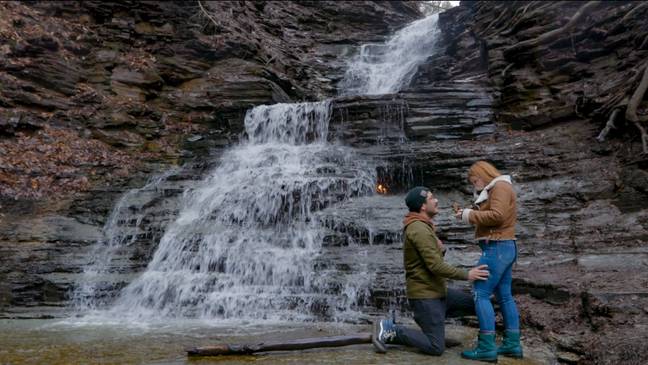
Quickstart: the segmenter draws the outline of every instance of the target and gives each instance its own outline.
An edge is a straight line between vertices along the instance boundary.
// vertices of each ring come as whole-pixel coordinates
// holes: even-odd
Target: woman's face
[[[469,177],[470,184],[471,183],[474,187],[476,191],[481,191],[485,188],[486,184],[482,178],[477,176],[473,176],[475,175]]]

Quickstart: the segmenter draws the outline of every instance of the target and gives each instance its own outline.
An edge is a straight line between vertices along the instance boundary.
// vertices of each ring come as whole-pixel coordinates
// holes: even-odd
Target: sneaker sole
[[[384,353],[388,352],[384,344],[380,341],[379,341],[377,337],[378,337],[380,333],[382,328],[377,327],[382,325],[381,321],[373,323],[372,343],[376,352],[379,353]]]

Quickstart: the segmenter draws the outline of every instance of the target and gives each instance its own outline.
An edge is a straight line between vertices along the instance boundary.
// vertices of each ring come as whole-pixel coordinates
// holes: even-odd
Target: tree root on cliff
[[[217,30],[222,29],[222,25],[207,11],[200,0],[197,1],[197,2],[202,14],[212,22]]]
[[[534,3],[533,1],[532,1],[523,8],[522,9],[518,16],[518,12],[514,13],[513,18],[512,22],[511,20],[512,25],[510,27],[511,30],[515,29],[520,22],[524,19],[528,9],[530,5]],[[507,35],[505,34],[503,33],[503,35]],[[511,31],[512,32],[508,34],[510,34],[513,32]]]
[[[553,41],[565,34],[579,22],[590,10],[599,5],[602,1],[589,1],[580,7],[577,12],[573,15],[567,23],[561,27],[545,33],[536,38],[531,39],[520,42],[512,46],[505,50],[506,56],[512,56],[525,51]]]
[[[606,36],[614,35],[619,33],[626,29],[628,22],[634,16],[639,12],[644,9],[648,6],[648,2],[641,2],[632,8],[610,29],[606,32]]]
[[[500,29],[498,31],[502,30],[501,35],[504,36],[510,36],[518,31],[518,26],[524,21],[537,15],[537,13],[548,7],[552,5],[551,3],[542,4],[542,2],[532,1],[523,8],[521,13],[517,16],[518,12],[514,13],[507,25],[507,30]],[[527,14],[527,11],[532,5],[534,10]],[[537,4],[540,3],[540,5]]]
[[[501,75],[502,79],[505,79],[508,72],[514,65],[515,64],[511,63],[508,65],[502,70]]]
[[[621,24],[625,24],[637,11],[648,6],[648,2],[640,2],[639,5],[636,6],[632,9],[622,18],[620,22]]]
[[[643,69],[643,75],[639,84],[632,95],[626,109],[625,116],[626,120],[633,122],[639,130],[641,134],[641,139],[644,153],[648,155],[648,135],[646,128],[643,124],[648,122],[648,115],[638,115],[637,110],[648,88],[648,64],[647,62]]]
[[[648,48],[648,34],[647,34],[644,39],[640,46],[639,47],[640,51],[641,50]]]
[[[508,16],[508,9],[502,9],[499,16],[495,18],[492,22],[489,23],[481,33],[483,34],[487,34],[488,30],[489,30],[494,26],[496,27],[500,25],[502,20],[507,16]]]
[[[621,109],[617,108],[612,111],[612,112],[604,128],[597,137],[596,139],[600,142],[604,142],[606,137],[612,129],[616,128],[615,127],[614,123]]]

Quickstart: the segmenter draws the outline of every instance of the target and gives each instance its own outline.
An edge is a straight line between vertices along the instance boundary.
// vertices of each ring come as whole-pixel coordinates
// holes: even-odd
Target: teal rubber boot
[[[514,358],[523,358],[523,352],[520,341],[520,331],[505,331],[504,338],[501,346],[497,350],[498,355],[501,355]]]
[[[472,350],[467,350],[462,352],[461,357],[467,359],[492,363],[497,363],[497,351],[495,339],[495,334],[487,334],[479,333],[478,338],[478,343],[476,348]]]

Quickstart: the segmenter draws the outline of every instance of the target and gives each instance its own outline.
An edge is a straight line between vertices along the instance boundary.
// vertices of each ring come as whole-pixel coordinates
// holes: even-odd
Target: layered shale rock
[[[513,282],[526,332],[538,330],[563,362],[641,363],[648,335],[647,302],[648,171],[634,127],[619,118],[606,143],[595,140],[614,109],[625,108],[624,100],[638,85],[639,66],[646,60],[645,4],[632,2],[601,2],[566,32],[553,40],[533,44],[542,35],[566,25],[583,4],[578,2],[467,2],[440,15],[441,49],[420,66],[411,85],[397,94],[343,97],[333,100],[330,138],[355,147],[361,156],[376,163],[378,182],[385,186],[388,194],[359,198],[342,206],[327,207],[318,214],[328,231],[316,268],[323,274],[347,273],[372,279],[369,290],[358,297],[363,314],[385,314],[388,309],[405,309],[400,242],[400,220],[404,211],[402,195],[412,185],[430,185],[440,198],[439,234],[449,247],[448,261],[468,268],[480,255],[469,228],[457,222],[448,212],[453,201],[468,205],[473,198],[464,173],[473,161],[487,158],[513,177],[520,201],[518,234],[520,254]],[[2,3],[0,122],[1,147],[25,146],[34,160],[39,146],[63,142],[65,136],[52,135],[51,128],[75,132],[82,145],[70,145],[69,155],[82,154],[84,150],[105,151],[101,158],[55,162],[28,173],[25,166],[3,162],[0,181],[10,188],[15,175],[28,176],[22,184],[28,184],[49,168],[69,165],[69,171],[54,180],[61,186],[78,180],[87,194],[56,204],[43,200],[4,201],[0,255],[0,311],[5,317],[51,315],[70,298],[66,295],[87,261],[92,242],[102,239],[101,228],[126,185],[144,187],[148,177],[178,161],[199,157],[166,177],[159,185],[150,185],[126,207],[142,220],[117,224],[117,233],[134,241],[116,256],[114,266],[124,269],[103,292],[108,299],[148,262],[166,223],[177,215],[179,192],[197,182],[218,160],[219,150],[239,139],[245,109],[257,104],[334,95],[346,59],[358,43],[379,40],[417,15],[408,3],[290,3],[283,8],[273,2],[243,4],[203,3],[205,12],[195,3],[150,2],[126,4],[44,3]],[[343,282],[330,293],[345,294]],[[47,306],[27,311],[25,306]],[[206,15],[225,14],[214,20]]]
[[[221,150],[239,139],[246,110],[256,105],[322,97],[336,92],[332,85],[344,72],[345,55],[351,55],[360,43],[382,40],[391,32],[420,16],[416,4],[385,2],[200,2],[124,2],[114,3],[65,1],[61,2],[0,3],[0,207],[1,272],[0,303],[5,316],[14,316],[25,307],[66,305],[71,287],[85,266],[93,244],[106,236],[101,231],[119,197],[130,188],[145,186],[148,179],[181,163],[184,167],[162,187],[150,188],[127,207],[142,214],[142,230],[126,230],[125,235],[137,235],[133,249],[121,255],[125,273],[144,267],[161,234],[166,220],[173,218],[175,197],[216,163]],[[121,222],[127,227],[135,222]]]
[[[446,52],[427,66],[427,73],[442,79],[471,78],[481,69],[493,90],[493,109],[500,129],[487,143],[469,142],[456,150],[460,156],[486,157],[513,174],[520,190],[520,257],[515,285],[522,297],[523,317],[527,324],[540,329],[562,352],[565,361],[576,358],[584,362],[622,363],[641,362],[645,342],[648,338],[645,293],[648,277],[643,270],[648,233],[645,185],[648,165],[641,151],[636,126],[618,116],[609,143],[596,140],[615,109],[624,111],[639,82],[648,51],[645,44],[648,33],[643,23],[647,8],[642,2],[516,2],[500,3],[468,2],[441,15],[440,22],[447,40]],[[444,154],[454,148],[438,149]],[[578,354],[570,357],[564,351]]]
[[[32,171],[20,165],[20,159],[4,157],[0,172],[0,193],[5,197],[48,198],[82,191],[109,181],[112,186],[136,172],[143,162],[175,163],[194,156],[191,147],[192,134],[202,136],[203,143],[215,147],[229,144],[238,137],[245,111],[255,105],[304,99],[317,99],[335,92],[332,82],[343,73],[345,54],[352,54],[356,45],[369,41],[379,41],[396,28],[420,16],[414,4],[383,2],[323,2],[317,3],[231,2],[121,2],[117,4],[70,1],[66,2],[2,3],[0,19],[0,132],[4,137],[0,145],[5,156],[23,148],[19,143],[40,144],[43,150],[78,139],[92,142],[80,147],[78,153],[107,156],[104,161],[86,163],[71,161],[51,161],[52,171]],[[68,182],[54,167],[76,177],[89,179],[89,184]],[[55,175],[54,182],[44,178]],[[34,141],[34,134],[43,137]]]

